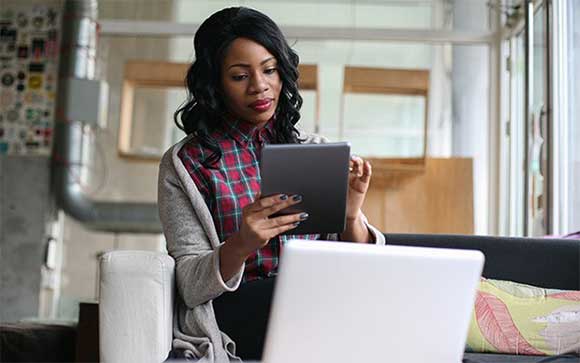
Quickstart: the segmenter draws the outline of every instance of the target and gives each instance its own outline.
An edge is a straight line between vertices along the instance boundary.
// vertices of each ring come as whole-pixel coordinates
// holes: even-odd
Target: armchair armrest
[[[112,251],[103,255],[100,261],[99,328],[100,352],[100,360],[106,363],[137,362],[161,362],[165,360],[171,348],[172,336],[174,293],[174,260],[166,253],[146,251]]]

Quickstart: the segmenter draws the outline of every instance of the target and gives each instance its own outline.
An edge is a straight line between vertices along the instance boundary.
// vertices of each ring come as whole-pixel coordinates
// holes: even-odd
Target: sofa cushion
[[[0,324],[0,362],[75,362],[75,351],[77,335],[77,329],[76,325],[62,324],[51,324],[23,322],[25,323],[4,323]]]
[[[542,356],[529,356],[515,355],[501,354],[479,353],[465,353],[462,363],[578,363],[578,357],[572,355],[552,356],[548,357]]]
[[[468,350],[479,352],[487,352],[530,355],[556,355],[573,353],[580,354],[580,291],[571,291],[548,289],[507,281],[482,278],[477,294],[467,342]]]
[[[473,249],[479,250],[484,253],[486,259],[483,274],[487,278],[515,281],[536,286],[572,290],[580,290],[580,240],[560,239],[525,238],[487,236],[463,235],[407,234],[385,234],[387,244],[446,248]]]

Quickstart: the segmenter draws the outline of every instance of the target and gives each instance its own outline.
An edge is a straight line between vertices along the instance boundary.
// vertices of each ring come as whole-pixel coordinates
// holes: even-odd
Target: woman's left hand
[[[370,182],[372,171],[370,163],[357,156],[352,156],[349,165],[349,171],[347,207],[346,214],[347,220],[355,220],[362,214],[361,210]]]

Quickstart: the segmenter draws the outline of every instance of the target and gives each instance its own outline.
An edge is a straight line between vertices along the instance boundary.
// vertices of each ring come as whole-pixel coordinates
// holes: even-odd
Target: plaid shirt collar
[[[224,134],[227,134],[243,147],[247,147],[248,143],[257,138],[259,140],[273,140],[275,133],[274,127],[275,117],[272,117],[264,126],[261,130],[256,126],[248,122],[240,120],[236,120],[228,122],[224,122],[220,130],[224,133],[223,137],[228,137]]]

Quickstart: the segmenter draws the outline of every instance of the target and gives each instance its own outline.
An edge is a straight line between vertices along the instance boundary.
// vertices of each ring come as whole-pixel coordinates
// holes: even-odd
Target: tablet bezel
[[[309,218],[299,224],[299,226],[283,234],[290,235],[340,233],[344,231],[346,224],[346,209],[350,153],[350,145],[346,142],[307,144],[266,144],[261,151],[260,171],[261,177],[261,197],[281,193],[291,195],[298,194],[303,197],[302,202],[276,215],[303,212],[308,212]]]

